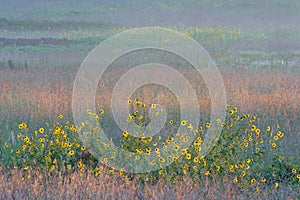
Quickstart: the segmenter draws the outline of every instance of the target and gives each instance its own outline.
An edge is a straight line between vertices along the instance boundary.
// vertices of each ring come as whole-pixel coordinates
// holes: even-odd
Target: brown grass
[[[259,115],[264,119],[266,123],[273,123],[280,122],[285,129],[286,135],[292,137],[299,135],[300,131],[297,125],[300,121],[298,114],[300,111],[300,94],[299,89],[300,81],[299,74],[295,73],[291,70],[282,71],[269,69],[264,70],[258,69],[247,69],[242,67],[233,69],[221,69],[228,99],[231,104],[237,106],[244,111]],[[13,71],[2,69],[0,75],[0,105],[2,126],[7,126],[10,121],[19,120],[35,123],[44,118],[53,120],[58,113],[69,114],[71,117],[71,103],[73,82],[76,74],[76,68],[71,68],[67,70],[59,68],[50,69],[30,68],[27,70],[15,70]],[[200,105],[204,110],[210,107],[210,98],[202,80],[192,75],[190,80],[195,81],[200,80],[200,87],[198,87],[198,91],[202,92]],[[108,89],[101,93],[98,93],[97,102],[103,106],[107,100]],[[148,97],[152,93],[148,91]]]
[[[88,199],[274,199],[279,198],[292,199],[296,199],[300,188],[290,188],[283,186],[277,189],[271,188],[260,188],[260,191],[250,187],[240,190],[231,183],[225,180],[222,183],[206,179],[201,183],[196,183],[189,179],[172,184],[166,182],[162,179],[154,185],[146,185],[142,186],[135,181],[128,181],[115,175],[101,174],[97,177],[75,173],[68,178],[64,178],[60,175],[53,176],[47,175],[42,175],[38,172],[34,172],[30,179],[21,180],[22,175],[19,171],[14,171],[14,175],[9,176],[4,174],[0,174],[0,199]]]
[[[29,71],[23,70],[9,71],[11,70],[1,70],[0,79],[0,107],[4,112],[9,113],[16,111],[15,113],[21,113],[26,112],[33,116],[39,117],[45,115],[56,114],[60,112],[66,112],[70,111],[70,106],[72,95],[73,82],[77,71],[74,69],[67,71],[60,69],[49,70],[45,69],[33,69]],[[222,70],[223,77],[228,98],[232,105],[236,105],[244,110],[260,110],[275,107],[278,109],[283,108],[289,108],[296,113],[300,108],[299,104],[300,98],[299,88],[300,82],[299,75],[288,72],[277,73],[277,71],[269,70],[264,72],[259,69],[255,70],[241,68],[236,70]],[[99,94],[98,99],[105,100],[105,94]],[[209,101],[209,96],[202,99],[204,102]],[[199,90],[206,87],[202,84],[199,88]]]
[[[277,189],[265,189],[255,193],[255,188],[246,188],[242,191],[237,190],[233,185],[226,181],[207,181],[197,184],[190,180],[180,181],[174,185],[165,183],[162,179],[157,184],[143,187],[134,181],[128,182],[115,175],[110,176],[103,174],[98,177],[80,175],[75,173],[68,183],[60,176],[47,176],[34,172],[31,179],[21,180],[22,174],[16,171],[11,177],[0,173],[0,199],[252,199],[274,199],[278,198],[291,199],[297,199],[300,191],[294,188],[288,187]],[[289,150],[290,154],[297,157],[297,149],[299,142],[299,128],[300,96],[299,89],[300,81],[299,74],[288,71],[279,72],[269,69],[265,70],[255,69],[238,68],[234,69],[221,69],[224,81],[228,99],[232,104],[237,106],[244,111],[259,115],[267,123],[275,123],[280,122],[286,134],[285,143],[285,150]],[[31,126],[43,119],[53,119],[59,113],[70,114],[73,82],[76,74],[76,68],[66,70],[60,69],[32,69],[27,70],[1,70],[0,77],[0,90],[1,130],[3,134],[9,135],[9,127],[16,128],[16,122],[25,121]],[[200,106],[207,108],[210,104],[210,98],[203,92]],[[98,101],[106,101],[107,90],[97,96]]]

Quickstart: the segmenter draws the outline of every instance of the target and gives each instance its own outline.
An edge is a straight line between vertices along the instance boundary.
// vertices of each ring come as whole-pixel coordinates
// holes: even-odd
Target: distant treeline
[[[59,45],[68,46],[72,44],[78,44],[80,43],[79,41],[64,39],[66,38],[61,39],[53,38],[40,38],[34,39],[18,38],[14,39],[4,38],[0,38],[0,46],[4,47],[5,46],[36,46],[46,44],[55,45]]]
[[[0,28],[3,29],[7,29],[12,31],[23,30],[41,30],[39,31],[48,30],[76,30],[85,29],[90,28],[88,29],[94,28],[92,27],[97,28],[105,27],[109,24],[100,21],[96,22],[80,21],[58,21],[52,22],[54,21],[34,20],[18,20],[14,19],[0,18]]]

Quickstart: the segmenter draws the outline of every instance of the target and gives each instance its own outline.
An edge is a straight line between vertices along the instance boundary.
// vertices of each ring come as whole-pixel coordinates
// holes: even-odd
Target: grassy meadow
[[[251,3],[235,1],[191,1],[186,4],[174,1],[137,2],[133,1],[108,3],[69,1],[52,3],[40,2],[30,6],[4,1],[0,22],[0,192],[0,199],[299,199],[300,189],[300,102],[300,25],[297,21],[300,4],[294,1],[266,1],[260,4],[257,0]],[[139,138],[131,136],[117,128],[110,110],[110,97],[114,85],[130,64],[125,56],[115,62],[113,68],[107,72],[105,81],[99,83],[95,99],[97,109],[97,113],[87,112],[90,117],[100,122],[110,141],[127,151],[136,153],[134,159],[139,160],[139,154],[154,155],[161,166],[171,158],[172,164],[150,172],[142,173],[132,173],[106,166],[109,161],[119,162],[117,156],[113,155],[102,160],[95,158],[88,150],[92,147],[87,144],[83,144],[77,133],[84,127],[89,127],[88,137],[93,138],[99,127],[87,121],[83,122],[81,127],[75,127],[72,112],[72,95],[75,78],[82,61],[96,45],[115,34],[132,28],[146,26],[157,26],[178,31],[189,36],[201,44],[214,60],[223,78],[227,99],[226,118],[224,122],[218,122],[218,126],[222,128],[221,136],[212,150],[203,158],[198,155],[207,130],[215,130],[209,125],[211,101],[203,76],[193,73],[187,65],[169,59],[166,64],[177,69],[194,84],[201,110],[201,120],[197,128],[177,116],[180,106],[170,91],[159,88],[142,87],[138,89],[127,103],[131,109],[128,122],[144,127],[149,123],[149,108],[156,109],[156,103],[163,105],[169,111],[165,127],[156,136]],[[174,147],[168,158],[164,154],[165,145],[174,143]],[[177,147],[173,141],[181,141],[181,145],[191,142],[188,148]],[[187,128],[186,133],[176,133],[179,126]],[[145,165],[155,165],[153,161],[149,160],[145,157]],[[152,17],[144,17],[143,12]],[[198,18],[204,22],[199,24]]]

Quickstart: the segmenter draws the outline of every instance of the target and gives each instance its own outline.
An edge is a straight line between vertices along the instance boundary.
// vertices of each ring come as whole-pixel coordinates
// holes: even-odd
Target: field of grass
[[[300,6],[296,1],[266,1],[259,9],[255,9],[259,2],[248,3],[235,1],[206,1],[200,2],[191,0],[186,4],[174,1],[161,1],[153,3],[128,1],[127,3],[97,3],[90,1],[83,3],[78,2],[66,9],[61,9],[66,3],[38,3],[30,7],[26,7],[18,13],[3,12],[0,16],[0,189],[0,199],[299,199],[300,189],[300,102],[300,25],[294,20],[300,17],[295,10]],[[169,113],[165,126],[157,136],[139,139],[130,136],[118,129],[110,111],[110,96],[114,85],[131,64],[125,56],[113,63],[112,69],[106,71],[105,80],[99,83],[95,99],[97,106],[97,113],[88,112],[91,118],[99,120],[108,137],[126,151],[152,153],[157,156],[161,165],[171,158],[173,163],[160,169],[144,173],[132,173],[106,166],[106,162],[119,162],[116,155],[101,160],[89,154],[92,144],[82,142],[77,132],[88,125],[88,120],[80,128],[74,125],[72,113],[72,95],[75,78],[82,61],[95,46],[112,35],[132,28],[145,26],[149,24],[175,30],[192,37],[206,49],[215,62],[222,76],[229,105],[224,123],[218,122],[223,129],[221,135],[214,148],[204,157],[198,157],[199,148],[207,130],[215,130],[209,125],[211,101],[204,79],[209,79],[214,77],[202,77],[194,72],[186,65],[170,59],[165,63],[177,69],[193,83],[198,97],[201,114],[200,126],[192,128],[178,117],[179,106],[172,93],[158,87],[154,88],[144,87],[137,89],[128,105],[132,108],[129,123],[146,126],[150,108],[155,109],[155,103],[163,104]],[[178,138],[189,141],[185,134],[175,132],[179,126],[186,126],[195,137],[190,146],[186,149],[178,147],[179,156],[164,157],[164,148],[166,144],[172,144]],[[185,26],[162,13],[175,14],[189,10],[193,20]],[[128,12],[144,12],[153,15],[150,19],[142,17],[139,20]],[[89,138],[98,139],[94,134],[99,127],[93,127],[91,122],[90,127]],[[196,17],[207,20],[207,24],[195,25]],[[4,7],[10,8],[14,5],[8,1],[3,3]],[[254,21],[253,13],[260,17],[263,22]],[[144,163],[150,166],[152,162],[146,158]],[[158,21],[162,16],[170,21]],[[263,10],[271,5],[272,10]],[[128,14],[128,19],[119,20]],[[267,21],[275,16],[276,21]],[[146,4],[150,6],[148,10],[144,8]],[[226,9],[234,13],[230,16]],[[224,23],[219,22],[223,15]],[[240,10],[245,9],[244,15]]]

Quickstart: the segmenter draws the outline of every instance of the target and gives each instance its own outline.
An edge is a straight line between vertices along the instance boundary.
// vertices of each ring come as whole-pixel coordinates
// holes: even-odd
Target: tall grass
[[[8,138],[10,131],[15,129],[18,123],[25,121],[33,125],[39,126],[42,118],[43,123],[50,120],[54,120],[57,113],[62,113],[66,116],[71,117],[71,104],[73,81],[76,74],[77,67],[64,69],[56,68],[52,69],[30,68],[27,70],[16,70],[2,69],[0,76],[0,87],[1,134],[4,138]],[[286,154],[295,153],[300,154],[297,150],[297,146],[299,142],[299,125],[300,121],[298,113],[300,109],[299,105],[300,99],[299,87],[300,83],[299,75],[291,71],[283,71],[279,72],[271,68],[267,69],[251,69],[242,67],[236,68],[232,68],[220,67],[224,81],[228,99],[231,104],[236,105],[243,111],[261,116],[265,123],[281,123],[284,129],[287,137],[287,142],[284,146],[290,146],[286,150]],[[202,79],[190,74],[190,80],[200,80],[200,85],[197,89],[201,97],[201,107],[204,111],[210,107],[210,99]],[[105,87],[102,93],[97,94],[97,103],[99,107],[104,106],[108,103],[107,90]],[[149,90],[149,96],[154,96],[153,91]],[[112,81],[115,78],[111,77]]]

